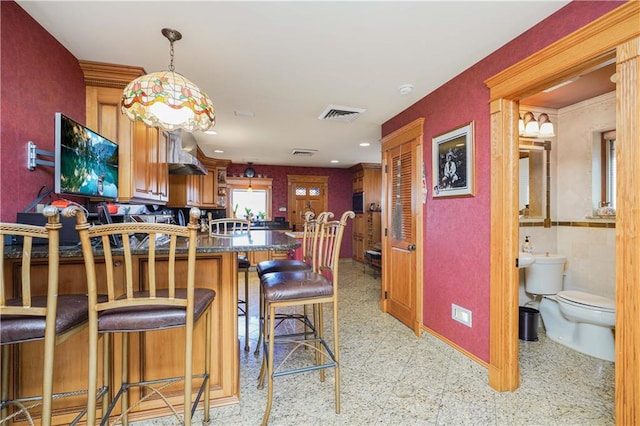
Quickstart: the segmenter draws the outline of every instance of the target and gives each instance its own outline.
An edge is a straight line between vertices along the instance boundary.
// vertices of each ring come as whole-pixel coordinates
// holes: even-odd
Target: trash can
[[[519,339],[526,341],[538,341],[538,334],[539,312],[538,310],[533,308],[521,306],[519,309]]]

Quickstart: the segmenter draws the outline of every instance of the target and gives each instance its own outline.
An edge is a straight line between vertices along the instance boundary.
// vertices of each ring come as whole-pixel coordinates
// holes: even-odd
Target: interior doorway
[[[422,317],[422,293],[423,283],[422,248],[423,212],[420,192],[422,177],[422,142],[424,119],[418,119],[385,137],[382,141],[383,172],[382,177],[383,200],[382,221],[382,251],[383,255],[382,270],[382,285],[381,304],[383,312],[387,312],[412,329],[417,336],[421,334]]]
[[[640,95],[637,90],[637,82],[640,77],[640,29],[637,25],[640,15],[640,3],[628,2],[608,14],[487,80],[490,93],[492,162],[491,217],[491,264],[490,355],[489,384],[498,391],[514,390],[519,386],[518,351],[518,270],[515,266],[518,250],[518,234],[519,222],[517,212],[518,190],[518,101],[590,68],[614,55],[617,63],[617,78],[616,97],[618,106],[617,123],[617,188],[618,192],[616,230],[616,422],[623,424],[635,424],[640,417],[640,389],[635,385],[640,379],[640,361],[636,355],[640,340],[640,329],[637,324],[640,301],[637,278],[640,274],[640,264],[631,260],[640,258],[640,248],[635,242],[639,239],[640,217],[637,208],[639,202],[637,189],[640,185],[640,176],[634,172],[640,159],[640,148],[637,143],[640,124]]]

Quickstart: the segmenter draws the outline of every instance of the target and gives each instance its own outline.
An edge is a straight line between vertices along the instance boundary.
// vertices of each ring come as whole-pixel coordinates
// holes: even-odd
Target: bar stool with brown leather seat
[[[346,211],[338,221],[326,221],[318,222],[319,232],[313,254],[313,271],[300,271],[276,272],[263,275],[261,279],[265,317],[263,324],[264,352],[258,387],[260,390],[264,385],[264,379],[266,374],[268,384],[267,403],[262,422],[263,426],[268,423],[273,397],[273,379],[277,377],[316,370],[320,370],[320,380],[324,382],[324,369],[333,368],[335,372],[334,388],[336,413],[340,413],[340,371],[338,311],[339,257],[342,238],[347,219],[355,217],[353,211]],[[303,334],[297,338],[293,336],[275,336],[276,313],[278,308],[305,305],[315,305],[316,314],[314,319],[315,333],[311,336]],[[301,362],[292,354],[302,347],[313,349],[315,356],[312,364],[301,367],[286,369],[286,361]],[[323,305],[331,303],[333,308],[333,326],[332,345],[324,338],[323,321]],[[283,356],[276,368],[274,352],[276,342],[293,345],[289,352]]]
[[[209,235],[213,237],[228,237],[242,233],[250,233],[251,222],[248,220],[233,218],[223,218],[219,219],[210,220],[209,225]],[[249,338],[249,271],[251,264],[247,253],[238,253],[238,270],[244,271],[244,299],[238,299],[238,306],[239,316],[245,316],[245,342],[244,351],[250,351]],[[244,308],[240,307],[242,304]]]
[[[21,281],[18,287],[12,288],[13,283],[5,282],[4,272],[0,277],[0,333],[2,376],[0,403],[1,410],[0,423],[7,422],[19,415],[24,415],[32,425],[33,417],[29,410],[41,404],[40,420],[42,425],[50,426],[52,415],[52,399],[75,395],[82,392],[76,391],[53,394],[54,359],[55,347],[87,325],[88,313],[88,300],[86,294],[58,295],[59,247],[59,233],[61,226],[57,207],[46,206],[43,213],[49,219],[44,227],[11,223],[0,223],[0,235],[3,239],[7,236],[22,238],[20,252],[21,264]],[[44,340],[42,380],[42,395],[25,397],[11,394],[9,389],[11,357],[11,349],[22,343]],[[31,277],[32,261],[36,257],[33,245],[36,238],[47,240],[48,279],[43,283]],[[12,249],[1,244],[0,249],[0,270],[5,271],[5,257]],[[83,411],[72,421],[73,425],[84,415]],[[9,407],[19,407],[14,412]],[[15,371],[12,375],[17,378]]]
[[[298,271],[307,271],[312,270],[313,266],[312,252],[315,245],[319,229],[316,224],[333,217],[333,213],[329,212],[321,212],[316,218],[313,212],[310,211],[305,214],[305,221],[303,226],[302,259],[277,259],[261,261],[256,266],[256,271],[259,279],[266,274],[275,272]],[[302,314],[294,313],[278,313],[277,316],[276,328],[286,320],[296,320],[304,324],[304,333],[313,332],[313,324],[308,315],[307,310],[307,306],[304,305]],[[259,317],[262,322],[264,316],[264,312],[262,300],[262,288],[261,286],[259,300]],[[259,331],[259,336],[254,355],[259,355],[262,338],[262,327]]]
[[[120,400],[122,424],[128,424],[129,399],[133,397],[128,390],[133,387],[141,387],[150,392],[143,397],[159,396],[169,407],[175,416],[179,417],[169,398],[162,395],[164,387],[180,382],[184,383],[183,391],[184,425],[190,425],[201,396],[204,403],[204,422],[209,421],[210,372],[214,290],[195,286],[196,253],[199,209],[191,208],[189,225],[185,226],[160,223],[121,223],[90,226],[82,211],[73,206],[62,211],[65,217],[76,216],[77,222],[76,228],[80,235],[88,285],[90,358],[88,412],[87,423],[93,425],[96,419],[96,406],[91,394],[96,389],[98,368],[98,338],[103,335],[108,343],[109,337],[122,332],[121,387],[102,416],[101,425],[107,424],[112,409]],[[134,357],[129,357],[130,336],[140,336],[141,343],[145,338],[145,334],[172,328],[184,328],[184,369],[181,375],[129,382],[128,365]],[[108,301],[102,302],[98,300],[97,266],[94,260],[94,247],[91,242],[96,239],[101,240],[105,271],[99,275],[106,279]],[[193,375],[194,341],[194,327],[202,321],[205,328],[203,336],[204,360],[201,373]],[[115,282],[121,262],[124,263],[124,289],[117,288]],[[145,261],[140,264],[134,264],[133,250],[145,250]],[[143,275],[144,289],[134,288],[133,273]],[[186,275],[184,269],[184,263],[177,262],[179,248],[187,250]],[[110,365],[109,352],[105,351],[102,365]],[[113,250],[109,241],[114,238],[121,249]],[[197,395],[193,396],[193,381],[199,384]]]

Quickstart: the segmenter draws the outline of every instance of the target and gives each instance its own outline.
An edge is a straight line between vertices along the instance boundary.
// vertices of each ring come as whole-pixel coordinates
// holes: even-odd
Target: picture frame
[[[433,198],[458,197],[475,197],[475,164],[474,133],[474,121],[432,138],[432,158],[433,192]]]

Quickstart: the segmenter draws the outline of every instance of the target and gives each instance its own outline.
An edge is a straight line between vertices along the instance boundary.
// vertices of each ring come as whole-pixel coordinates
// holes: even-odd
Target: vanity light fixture
[[[540,113],[537,120],[532,112],[527,111],[519,120],[518,126],[519,128],[519,135],[523,137],[532,138],[542,138],[555,136],[554,127],[547,113]]]
[[[121,110],[131,121],[140,120],[149,126],[158,127],[169,131],[180,129],[190,132],[207,130],[215,124],[214,108],[211,100],[207,94],[192,82],[180,74],[174,71],[174,51],[173,47],[174,43],[182,38],[182,34],[177,30],[165,28],[160,32],[170,41],[170,61],[169,70],[146,74],[131,81],[124,90],[121,100]]]

